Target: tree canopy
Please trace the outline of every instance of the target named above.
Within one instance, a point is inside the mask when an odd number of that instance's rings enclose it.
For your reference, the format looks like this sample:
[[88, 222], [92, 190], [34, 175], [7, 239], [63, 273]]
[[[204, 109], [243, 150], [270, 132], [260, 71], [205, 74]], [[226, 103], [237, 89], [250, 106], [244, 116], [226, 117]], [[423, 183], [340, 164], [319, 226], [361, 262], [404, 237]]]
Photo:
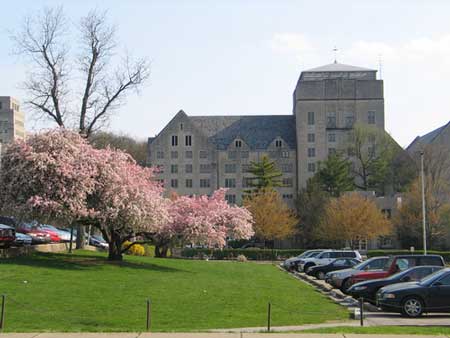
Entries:
[[263, 156], [259, 162], [252, 161], [250, 164], [249, 173], [253, 174], [254, 176], [249, 183], [249, 186], [258, 190], [264, 188], [274, 187], [278, 187], [282, 186], [282, 182], [280, 178], [282, 177], [282, 173], [277, 167], [275, 161], [271, 161], [268, 156]]
[[354, 180], [351, 174], [351, 163], [345, 158], [338, 153], [334, 154], [330, 154], [327, 159], [319, 164], [319, 169], [315, 176], [315, 178], [323, 191], [327, 192], [332, 196], [336, 197], [340, 196], [344, 192], [354, 190]]

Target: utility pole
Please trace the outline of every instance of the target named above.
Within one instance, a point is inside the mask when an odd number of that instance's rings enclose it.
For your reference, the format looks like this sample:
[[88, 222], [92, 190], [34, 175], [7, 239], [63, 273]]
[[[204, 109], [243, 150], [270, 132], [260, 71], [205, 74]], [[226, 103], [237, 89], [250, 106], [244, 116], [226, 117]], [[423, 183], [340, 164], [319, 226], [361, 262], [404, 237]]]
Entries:
[[425, 189], [424, 168], [424, 151], [420, 151], [421, 161], [421, 175], [422, 195], [422, 206], [423, 226], [423, 247], [424, 253], [426, 256], [427, 252], [427, 248], [426, 227], [426, 215], [425, 194]]

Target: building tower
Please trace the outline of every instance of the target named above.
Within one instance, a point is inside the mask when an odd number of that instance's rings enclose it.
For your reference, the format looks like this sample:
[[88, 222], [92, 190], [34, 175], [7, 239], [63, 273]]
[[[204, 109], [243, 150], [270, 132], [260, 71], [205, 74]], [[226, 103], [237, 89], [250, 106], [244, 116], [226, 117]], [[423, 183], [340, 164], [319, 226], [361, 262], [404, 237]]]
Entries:
[[300, 76], [293, 95], [293, 113], [296, 119], [297, 155], [297, 176], [299, 188], [305, 187], [308, 179], [313, 176], [317, 169], [319, 162], [325, 160], [327, 156], [343, 146], [349, 131], [353, 129], [354, 123], [371, 125], [385, 130], [384, 112], [383, 81], [376, 78], [376, 70], [335, 63], [303, 71]]

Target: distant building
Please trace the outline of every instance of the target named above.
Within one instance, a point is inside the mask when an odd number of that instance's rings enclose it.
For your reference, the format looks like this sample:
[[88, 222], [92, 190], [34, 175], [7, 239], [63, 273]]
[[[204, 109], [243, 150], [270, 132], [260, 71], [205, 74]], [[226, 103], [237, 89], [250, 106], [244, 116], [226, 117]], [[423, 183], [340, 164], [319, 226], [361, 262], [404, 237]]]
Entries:
[[21, 111], [19, 101], [9, 96], [0, 96], [0, 143], [8, 143], [16, 139], [24, 139], [26, 135], [25, 132], [24, 119], [24, 115]]
[[4, 145], [16, 139], [24, 139], [26, 135], [25, 133], [24, 120], [24, 114], [20, 111], [20, 107], [19, 102], [15, 99], [9, 96], [0, 96], [0, 162], [1, 160], [2, 151], [4, 151]]
[[148, 165], [159, 166], [163, 171], [157, 176], [164, 184], [166, 188], [182, 195], [208, 194], [220, 187], [229, 188], [227, 198], [230, 203], [240, 203], [251, 176], [247, 171], [251, 161], [257, 161], [264, 155], [268, 155], [283, 173], [282, 179], [285, 187], [278, 189], [283, 199], [291, 205], [299, 189], [306, 186], [307, 180], [314, 175], [318, 167], [318, 162], [326, 159], [328, 155], [342, 146], [346, 136], [356, 123], [372, 125], [384, 130], [384, 112], [383, 81], [376, 79], [376, 70], [335, 63], [328, 65], [303, 71], [294, 90], [293, 115], [241, 116], [189, 116], [181, 110], [158, 135], [148, 140]]
[[440, 146], [446, 148], [450, 151], [450, 121], [448, 123], [428, 133], [423, 136], [417, 136], [413, 141], [407, 148], [407, 151], [412, 154], [413, 154], [419, 151], [424, 147], [430, 145], [435, 145]]

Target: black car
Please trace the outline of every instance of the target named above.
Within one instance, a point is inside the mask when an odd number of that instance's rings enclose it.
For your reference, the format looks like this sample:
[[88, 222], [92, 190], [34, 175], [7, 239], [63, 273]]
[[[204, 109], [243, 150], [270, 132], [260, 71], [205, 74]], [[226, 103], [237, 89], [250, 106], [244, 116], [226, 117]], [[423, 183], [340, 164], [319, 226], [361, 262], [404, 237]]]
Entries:
[[324, 265], [312, 266], [305, 272], [309, 275], [314, 276], [319, 279], [324, 279], [327, 273], [333, 271], [341, 270], [350, 268], [362, 262], [358, 259], [350, 258], [338, 258], [328, 264]]
[[424, 278], [418, 282], [401, 283], [381, 288], [377, 294], [377, 304], [383, 311], [398, 312], [406, 316], [412, 318], [421, 316], [425, 312], [450, 312], [450, 268], [444, 268]]
[[375, 304], [376, 302], [376, 295], [377, 291], [383, 287], [394, 284], [405, 282], [409, 282], [418, 281], [427, 276], [443, 268], [442, 266], [416, 266], [418, 267], [413, 267], [383, 279], [378, 279], [366, 281], [354, 284], [347, 291], [347, 293], [356, 299], [363, 298], [370, 303]]
[[15, 231], [13, 227], [7, 225], [1, 224], [0, 225], [0, 248], [9, 248], [16, 238], [15, 235]]

